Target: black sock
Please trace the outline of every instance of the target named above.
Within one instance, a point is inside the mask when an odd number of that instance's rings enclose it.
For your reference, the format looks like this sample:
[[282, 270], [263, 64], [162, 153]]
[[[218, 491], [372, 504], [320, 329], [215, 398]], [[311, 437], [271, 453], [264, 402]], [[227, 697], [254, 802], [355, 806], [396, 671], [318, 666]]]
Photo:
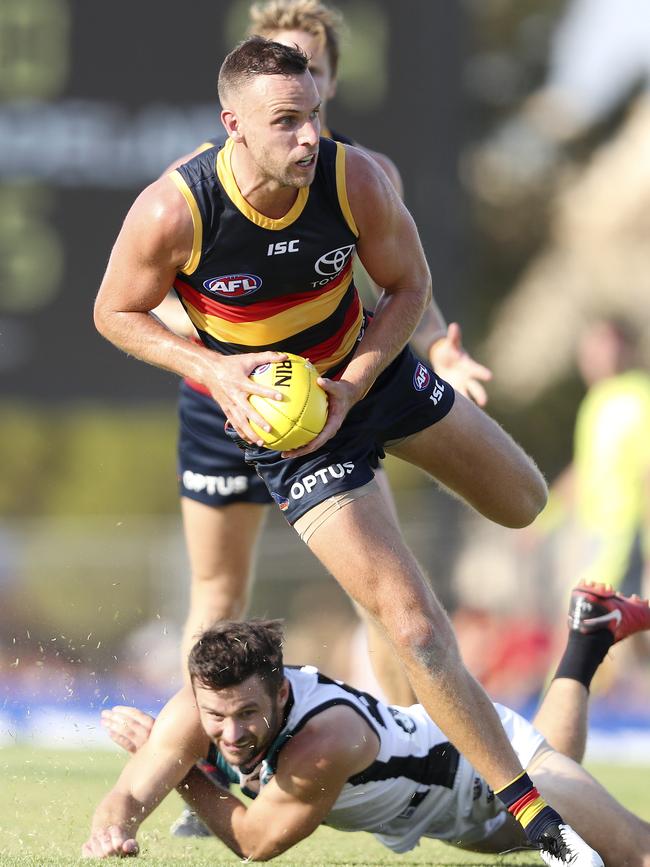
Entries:
[[563, 678], [574, 679], [581, 683], [589, 690], [591, 682], [597, 670], [614, 641], [614, 635], [607, 629], [601, 629], [594, 632], [585, 634], [575, 631], [570, 632], [566, 649], [561, 660], [554, 679]]

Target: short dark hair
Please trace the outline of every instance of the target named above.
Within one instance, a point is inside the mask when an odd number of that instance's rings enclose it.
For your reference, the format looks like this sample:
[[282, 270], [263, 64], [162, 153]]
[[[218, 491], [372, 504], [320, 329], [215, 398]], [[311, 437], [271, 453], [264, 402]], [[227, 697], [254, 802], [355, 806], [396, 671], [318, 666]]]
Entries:
[[252, 620], [248, 621], [222, 621], [202, 633], [189, 654], [188, 667], [192, 684], [216, 690], [238, 685], [256, 674], [265, 685], [270, 696], [274, 695], [280, 687], [284, 678], [282, 645], [284, 638], [282, 620]]
[[301, 75], [308, 69], [309, 57], [297, 46], [287, 46], [259, 36], [253, 36], [241, 42], [227, 55], [220, 69], [218, 80], [218, 94], [222, 105], [226, 102], [229, 94], [246, 82], [259, 75]]

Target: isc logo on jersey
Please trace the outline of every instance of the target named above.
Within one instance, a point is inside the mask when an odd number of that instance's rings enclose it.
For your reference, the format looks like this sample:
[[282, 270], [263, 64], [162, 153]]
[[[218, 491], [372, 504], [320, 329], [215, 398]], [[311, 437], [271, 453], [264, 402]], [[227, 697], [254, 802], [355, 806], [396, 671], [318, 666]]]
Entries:
[[260, 289], [262, 285], [262, 279], [258, 276], [247, 274], [233, 274], [221, 276], [204, 281], [203, 286], [210, 292], [226, 297], [239, 297], [251, 294]]

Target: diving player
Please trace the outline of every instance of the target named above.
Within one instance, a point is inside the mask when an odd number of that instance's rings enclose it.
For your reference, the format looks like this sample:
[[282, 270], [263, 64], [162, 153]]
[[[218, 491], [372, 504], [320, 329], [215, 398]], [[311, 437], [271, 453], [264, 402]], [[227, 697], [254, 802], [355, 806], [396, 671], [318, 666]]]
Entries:
[[[535, 797], [523, 798], [506, 810], [489, 787], [418, 704], [408, 707], [388, 706], [307, 666], [283, 668], [280, 622], [220, 623], [200, 637], [190, 656], [191, 687], [187, 685], [166, 705], [156, 722], [133, 708], [116, 708], [103, 714], [112, 737], [134, 753], [113, 789], [98, 806], [82, 855], [92, 857], [137, 853], [136, 832], [144, 818], [174, 786], [219, 838], [243, 859], [268, 860], [296, 844], [323, 823], [339, 829], [369, 831], [394, 852], [407, 852], [426, 836], [477, 851], [496, 853], [527, 843], [514, 817], [534, 809]], [[586, 737], [589, 683], [610, 645], [650, 626], [648, 601], [624, 597], [601, 585], [582, 585], [574, 590], [569, 621], [569, 644], [533, 726], [507, 707], [495, 705], [503, 728], [525, 767], [534, 772], [539, 791], [559, 806], [568, 823], [542, 834], [540, 854], [545, 864], [603, 865], [595, 846], [608, 865], [650, 866], [650, 826], [622, 807], [579, 765]], [[193, 765], [199, 756], [208, 756], [254, 801], [247, 807], [223, 789], [217, 791]]]

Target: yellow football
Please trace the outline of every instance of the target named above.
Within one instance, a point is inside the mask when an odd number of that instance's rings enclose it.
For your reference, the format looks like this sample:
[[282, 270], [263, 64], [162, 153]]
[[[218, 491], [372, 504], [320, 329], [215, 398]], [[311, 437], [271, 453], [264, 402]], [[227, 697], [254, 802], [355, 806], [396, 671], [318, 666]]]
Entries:
[[263, 441], [267, 448], [277, 450], [291, 450], [306, 445], [320, 433], [327, 419], [327, 393], [317, 384], [318, 372], [308, 360], [300, 356], [288, 353], [285, 361], [264, 364], [255, 369], [249, 377], [256, 383], [272, 387], [282, 394], [282, 400], [278, 401], [256, 395], [249, 395], [249, 402], [272, 427], [268, 433], [251, 421], [251, 426]]

